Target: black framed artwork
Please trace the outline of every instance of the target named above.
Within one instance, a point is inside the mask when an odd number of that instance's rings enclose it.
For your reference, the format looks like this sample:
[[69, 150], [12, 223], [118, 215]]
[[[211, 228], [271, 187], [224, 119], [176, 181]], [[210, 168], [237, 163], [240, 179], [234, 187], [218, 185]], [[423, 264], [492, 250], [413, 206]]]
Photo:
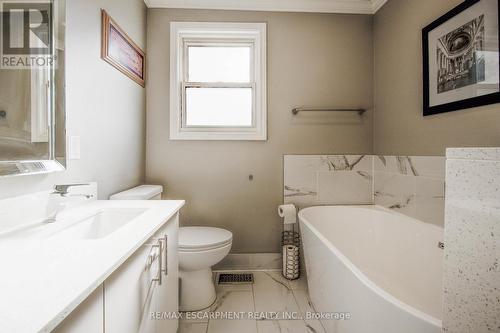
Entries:
[[422, 30], [423, 52], [423, 110], [424, 116], [470, 108], [500, 102], [500, 61], [499, 46], [500, 42], [499, 21], [500, 0], [467, 0], [433, 22]]

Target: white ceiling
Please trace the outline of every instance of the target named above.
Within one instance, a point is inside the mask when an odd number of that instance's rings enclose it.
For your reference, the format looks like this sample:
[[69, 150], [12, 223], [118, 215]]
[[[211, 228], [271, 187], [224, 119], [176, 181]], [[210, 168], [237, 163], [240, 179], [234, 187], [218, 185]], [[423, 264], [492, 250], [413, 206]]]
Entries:
[[387, 0], [144, 0], [146, 4], [149, 8], [173, 8], [196, 9], [242, 10], [273, 11], [306, 12], [333, 13], [373, 14], [384, 5]]

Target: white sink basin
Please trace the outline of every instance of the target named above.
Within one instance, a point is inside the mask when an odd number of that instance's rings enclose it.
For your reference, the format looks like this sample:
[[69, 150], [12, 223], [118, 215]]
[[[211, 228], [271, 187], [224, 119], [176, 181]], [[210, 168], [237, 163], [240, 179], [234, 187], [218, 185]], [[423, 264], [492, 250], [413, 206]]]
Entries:
[[81, 211], [77, 214], [61, 214], [54, 223], [39, 223], [31, 224], [9, 232], [0, 235], [0, 240], [5, 239], [58, 239], [85, 240], [100, 239], [110, 235], [147, 211], [147, 208], [137, 207], [115, 207], [113, 208], [103, 208], [95, 210], [85, 211]]
[[69, 239], [95, 239], [104, 238], [127, 224], [146, 211], [146, 209], [140, 208], [110, 208], [98, 211], [95, 215], [84, 219], [67, 227], [55, 233], [53, 237], [61, 238], [62, 237]]

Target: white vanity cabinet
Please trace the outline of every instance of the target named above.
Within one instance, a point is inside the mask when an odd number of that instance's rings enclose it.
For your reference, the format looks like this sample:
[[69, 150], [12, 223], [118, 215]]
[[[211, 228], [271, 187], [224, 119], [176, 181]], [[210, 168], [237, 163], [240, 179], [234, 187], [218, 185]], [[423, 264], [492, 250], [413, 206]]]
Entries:
[[103, 308], [104, 304], [103, 291], [103, 286], [101, 285], [64, 320], [53, 332], [58, 333], [99, 333], [103, 332], [104, 325]]
[[178, 325], [178, 320], [166, 318], [164, 314], [169, 313], [175, 315], [178, 310], [178, 255], [177, 251], [179, 218], [176, 214], [104, 281], [103, 285], [78, 307], [60, 325], [54, 332], [69, 332], [74, 333], [78, 332], [133, 333], [176, 333]]
[[156, 313], [175, 313], [178, 309], [178, 257], [177, 252], [178, 216], [175, 216], [152, 237], [116, 271], [105, 281], [104, 286], [105, 312], [105, 333], [175, 333], [177, 329], [177, 320], [171, 319], [164, 319], [164, 316], [157, 316]]

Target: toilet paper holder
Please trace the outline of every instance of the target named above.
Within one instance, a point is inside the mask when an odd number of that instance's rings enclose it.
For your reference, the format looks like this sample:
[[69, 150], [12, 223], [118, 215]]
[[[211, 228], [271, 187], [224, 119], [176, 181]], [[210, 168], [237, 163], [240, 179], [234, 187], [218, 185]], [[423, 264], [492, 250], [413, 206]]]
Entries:
[[282, 254], [283, 266], [282, 273], [285, 278], [289, 280], [297, 280], [300, 276], [300, 234], [295, 231], [282, 231]]

